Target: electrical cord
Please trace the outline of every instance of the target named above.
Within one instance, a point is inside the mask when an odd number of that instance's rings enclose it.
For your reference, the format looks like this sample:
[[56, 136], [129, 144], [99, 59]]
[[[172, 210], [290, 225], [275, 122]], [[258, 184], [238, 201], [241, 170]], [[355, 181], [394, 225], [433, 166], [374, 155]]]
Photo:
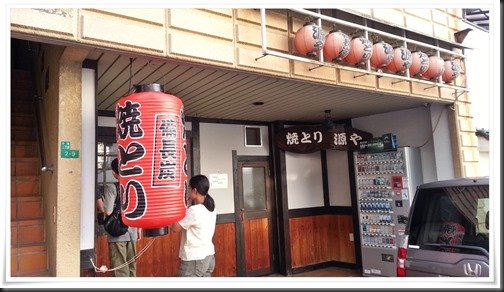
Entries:
[[92, 258], [90, 258], [90, 260], [94, 268], [95, 272], [105, 273], [111, 271], [116, 271], [114, 270], [120, 269], [130, 264], [130, 263], [134, 261], [142, 255], [154, 242], [156, 238], [153, 238], [142, 250], [131, 259], [124, 263], [114, 268], [110, 269], [103, 265], [99, 267], [96, 266]]
[[418, 148], [421, 148], [425, 146], [433, 137], [434, 132], [435, 132], [440, 121], [441, 115], [442, 117], [444, 110], [445, 112], [446, 106], [444, 106], [441, 111], [437, 119], [436, 123], [432, 132], [427, 139], [422, 145], [418, 146]]

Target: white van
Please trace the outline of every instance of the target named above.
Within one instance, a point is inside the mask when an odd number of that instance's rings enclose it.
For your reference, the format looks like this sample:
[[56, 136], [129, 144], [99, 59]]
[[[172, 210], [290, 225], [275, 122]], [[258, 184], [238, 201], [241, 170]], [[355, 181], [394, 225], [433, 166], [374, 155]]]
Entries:
[[410, 216], [405, 233], [405, 240], [398, 248], [397, 275], [401, 277], [438, 277], [442, 276], [461, 277], [489, 277], [489, 180], [487, 176], [483, 178], [465, 178], [434, 182], [421, 185], [417, 189], [410, 212]]

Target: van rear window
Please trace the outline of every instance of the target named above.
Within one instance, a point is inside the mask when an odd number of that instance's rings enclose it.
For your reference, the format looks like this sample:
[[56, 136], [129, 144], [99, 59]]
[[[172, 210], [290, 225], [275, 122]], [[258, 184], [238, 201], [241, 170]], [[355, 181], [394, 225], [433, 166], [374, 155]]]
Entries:
[[428, 189], [420, 189], [415, 199], [414, 208], [411, 212], [411, 220], [408, 231], [409, 237], [408, 245], [417, 245], [421, 249], [439, 250], [449, 252], [484, 254], [488, 255], [489, 239], [489, 198], [488, 186], [458, 186], [451, 187]]

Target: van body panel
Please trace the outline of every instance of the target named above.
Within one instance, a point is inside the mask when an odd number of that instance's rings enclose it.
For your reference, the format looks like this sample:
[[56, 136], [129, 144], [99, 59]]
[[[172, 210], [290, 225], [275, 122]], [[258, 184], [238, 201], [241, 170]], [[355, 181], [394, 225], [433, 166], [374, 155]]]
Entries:
[[406, 263], [407, 277], [440, 277], [445, 276], [452, 277], [456, 277], [460, 276], [465, 277], [489, 277], [489, 268], [488, 259], [484, 256], [462, 254], [454, 253], [412, 249], [408, 249]]
[[406, 257], [404, 261], [407, 277], [489, 277], [489, 237], [490, 233], [489, 218], [489, 192], [488, 177], [482, 178], [463, 178], [429, 183], [419, 186], [415, 195], [410, 214], [410, 219], [407, 224], [405, 241], [399, 245], [406, 250]]

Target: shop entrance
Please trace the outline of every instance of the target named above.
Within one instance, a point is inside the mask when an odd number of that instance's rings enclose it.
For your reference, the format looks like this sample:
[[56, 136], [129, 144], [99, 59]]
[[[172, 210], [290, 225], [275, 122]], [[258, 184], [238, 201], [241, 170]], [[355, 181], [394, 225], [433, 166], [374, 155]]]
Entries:
[[276, 231], [276, 226], [274, 223], [274, 205], [272, 193], [272, 181], [268, 157], [252, 156], [235, 156], [234, 178], [236, 183], [235, 190], [235, 207], [236, 229], [237, 255], [237, 276], [257, 276], [270, 274], [278, 270], [275, 263]]

